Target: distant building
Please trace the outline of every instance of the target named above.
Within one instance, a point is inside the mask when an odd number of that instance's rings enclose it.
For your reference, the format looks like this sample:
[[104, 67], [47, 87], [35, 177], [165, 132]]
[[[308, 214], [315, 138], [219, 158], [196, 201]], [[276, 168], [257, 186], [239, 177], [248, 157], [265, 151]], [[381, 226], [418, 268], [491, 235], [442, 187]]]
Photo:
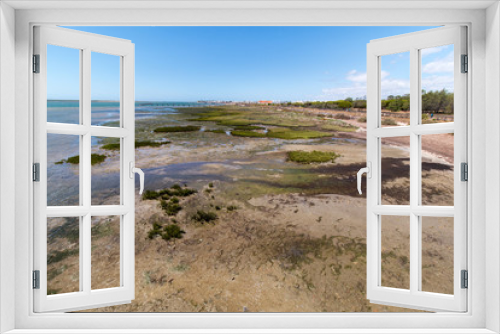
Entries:
[[257, 102], [260, 104], [264, 104], [265, 105], [271, 104], [274, 102], [270, 100], [261, 100]]

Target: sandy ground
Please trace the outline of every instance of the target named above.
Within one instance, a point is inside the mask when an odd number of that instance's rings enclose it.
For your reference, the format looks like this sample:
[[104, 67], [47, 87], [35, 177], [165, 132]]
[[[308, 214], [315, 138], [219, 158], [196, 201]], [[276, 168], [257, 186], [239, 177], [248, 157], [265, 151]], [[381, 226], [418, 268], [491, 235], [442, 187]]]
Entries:
[[[287, 175], [284, 171], [292, 166], [286, 160], [286, 152], [297, 150], [335, 151], [341, 155], [335, 162], [313, 166], [297, 177], [328, 179], [332, 167], [346, 168], [364, 162], [366, 155], [365, 146], [359, 143], [343, 142], [327, 143], [321, 140], [301, 140], [291, 141], [232, 137], [221, 143], [215, 141], [217, 134], [208, 133], [195, 140], [175, 142], [158, 148], [136, 149], [138, 166], [150, 168], [203, 161], [209, 163], [185, 172], [193, 174], [191, 183], [199, 190], [197, 194], [180, 199], [181, 210], [175, 217], [170, 217], [161, 209], [159, 200], [146, 200], [136, 197], [136, 297], [131, 304], [91, 310], [97, 312], [404, 312], [409, 310], [372, 304], [366, 298], [366, 200], [356, 195], [312, 194], [286, 188], [286, 183], [282, 183], [278, 193], [269, 193], [246, 197], [240, 196], [242, 192], [255, 192], [256, 187], [285, 181]], [[425, 291], [453, 293], [453, 222], [446, 218], [426, 218], [422, 229], [423, 263], [422, 285]], [[424, 136], [423, 201], [449, 206], [453, 191], [453, 172], [449, 165], [453, 160], [453, 136], [449, 135]], [[408, 217], [384, 216], [382, 220], [382, 285], [392, 287], [409, 288], [409, 232]], [[384, 142], [383, 178], [382, 197], [390, 204], [405, 204], [409, 199], [409, 163], [405, 139], [392, 138]], [[100, 288], [117, 285], [116, 275], [107, 274], [119, 260], [119, 228], [115, 225], [116, 217], [106, 217], [93, 223], [93, 279]], [[49, 264], [51, 292], [60, 293], [78, 290], [78, 256], [71, 254]], [[160, 238], [148, 239], [153, 223], [174, 224], [173, 220], [185, 233], [182, 238], [166, 241]], [[77, 249], [78, 241], [55, 233], [49, 246], [52, 255]], [[119, 169], [119, 155], [115, 152], [101, 151], [110, 156], [100, 168], [110, 173]], [[346, 122], [360, 126], [357, 132], [337, 133], [336, 137], [351, 139], [366, 139], [363, 123], [348, 119]], [[197, 210], [217, 212], [217, 221], [203, 224], [192, 219]], [[61, 220], [50, 223], [49, 230], [56, 231], [69, 222]], [[208, 175], [214, 177], [213, 188], [203, 179]], [[231, 204], [238, 209], [229, 210]]]

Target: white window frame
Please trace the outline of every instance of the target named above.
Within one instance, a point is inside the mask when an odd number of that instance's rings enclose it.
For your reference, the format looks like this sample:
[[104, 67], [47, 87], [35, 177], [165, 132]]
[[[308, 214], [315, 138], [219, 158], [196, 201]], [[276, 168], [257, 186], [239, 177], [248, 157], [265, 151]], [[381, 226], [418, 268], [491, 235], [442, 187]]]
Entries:
[[[371, 176], [367, 181], [367, 295], [370, 302], [426, 310], [464, 312], [467, 308], [466, 299], [468, 290], [461, 288], [461, 270], [467, 270], [467, 240], [466, 236], [467, 218], [467, 183], [461, 180], [460, 163], [467, 163], [467, 132], [466, 128], [467, 106], [467, 73], [461, 73], [461, 55], [467, 55], [466, 26], [452, 26], [431, 29], [413, 33], [373, 40], [367, 45], [367, 161]], [[421, 50], [428, 48], [452, 44], [454, 48], [453, 58], [454, 96], [454, 122], [435, 124], [422, 124]], [[451, 217], [453, 221], [453, 244], [454, 248], [453, 265], [453, 294], [431, 293], [422, 290], [422, 223], [421, 218], [426, 216], [431, 217]], [[454, 206], [438, 206], [422, 205], [422, 159], [421, 136], [442, 133], [454, 133]], [[406, 126], [381, 127], [381, 74], [382, 56], [409, 52], [410, 104], [410, 124]], [[409, 243], [410, 254], [409, 285], [408, 290], [382, 286], [381, 258], [382, 250], [381, 238], [383, 217], [391, 215], [408, 217], [410, 238]], [[410, 200], [409, 205], [383, 205], [381, 201], [382, 190], [381, 139], [400, 136], [408, 137], [410, 141]]]
[[[23, 6], [53, 6], [48, 10], [36, 9], [16, 10], [14, 24], [12, 20], [12, 10], [5, 4], [1, 4], [0, 24], [15, 29], [15, 74], [7, 70], [13, 63], [11, 59], [0, 54], [0, 69], [5, 70], [16, 84], [15, 105], [15, 119], [5, 115], [5, 103], [12, 103], [2, 94], [1, 116], [15, 127], [15, 147], [0, 141], [2, 157], [15, 158], [15, 227], [8, 226], [2, 221], [2, 228], [0, 261], [2, 267], [0, 316], [5, 320], [2, 330], [16, 329], [16, 333], [35, 333], [37, 329], [63, 329], [63, 333], [77, 332], [71, 329], [86, 328], [93, 333], [103, 332], [107, 329], [127, 329], [128, 334], [135, 332], [130, 328], [159, 329], [169, 327], [162, 332], [178, 332], [175, 328], [210, 329], [214, 332], [238, 332], [234, 328], [254, 328], [253, 332], [281, 332], [295, 328], [295, 332], [330, 332], [350, 328], [349, 332], [373, 332], [416, 333], [409, 328], [419, 328], [421, 332], [451, 332], [461, 330], [468, 333], [487, 333], [500, 331], [500, 279], [499, 247], [500, 231], [498, 224], [500, 213], [498, 202], [500, 198], [498, 165], [500, 161], [498, 128], [500, 119], [497, 113], [500, 106], [498, 95], [500, 88], [499, 52], [500, 48], [500, 14], [497, 3], [452, 2], [414, 3], [404, 9], [402, 2], [389, 4], [383, 1], [372, 1], [369, 8], [363, 8], [367, 3], [337, 1], [337, 8], [329, 8], [327, 4], [308, 3], [304, 1], [281, 4], [234, 5], [224, 9], [215, 1], [204, 3], [205, 9], [195, 7], [180, 9], [173, 3], [170, 8], [147, 9], [151, 2], [144, 1], [143, 10], [129, 9], [102, 10], [105, 5], [90, 1], [84, 4], [88, 9], [58, 8], [69, 4], [51, 4], [40, 1]], [[469, 110], [468, 131], [471, 135], [468, 144], [470, 157], [469, 210], [469, 241], [468, 245], [470, 278], [468, 293], [469, 306], [467, 313], [405, 314], [292, 314], [34, 314], [32, 305], [31, 274], [32, 263], [31, 256], [33, 212], [26, 209], [31, 207], [32, 184], [30, 180], [32, 148], [32, 76], [30, 72], [32, 37], [32, 27], [36, 24], [84, 25], [354, 25], [365, 25], [423, 25], [466, 24], [469, 29], [469, 63], [468, 98]], [[1, 52], [12, 52], [12, 43], [5, 28], [0, 34]], [[0, 79], [0, 93], [8, 92], [9, 77]], [[12, 165], [2, 165], [7, 160], [1, 160], [0, 171], [12, 170]], [[5, 192], [2, 188], [1, 208], [6, 209]], [[0, 174], [0, 181], [8, 181], [6, 174]], [[485, 175], [486, 170], [491, 172], [488, 184]], [[454, 5], [461, 5], [463, 9], [453, 9]], [[485, 141], [487, 130], [491, 137]], [[400, 9], [387, 9], [396, 6]]]
[[[34, 289], [34, 308], [35, 312], [68, 311], [128, 303], [135, 298], [135, 199], [134, 179], [129, 176], [135, 176], [131, 170], [135, 162], [135, 114], [134, 81], [134, 44], [126, 40], [58, 27], [36, 26], [34, 30], [34, 53], [39, 55], [39, 73], [33, 76], [34, 90], [34, 161], [40, 165], [40, 179], [33, 185], [34, 199], [34, 269], [39, 271], [39, 289]], [[47, 122], [47, 44], [78, 50], [80, 61], [80, 111], [80, 124], [68, 124]], [[79, 291], [51, 295], [47, 295], [47, 221], [48, 217], [77, 217], [79, 221]], [[80, 158], [79, 171], [79, 206], [47, 206], [47, 134], [79, 135], [80, 141], [79, 154]], [[119, 238], [120, 256], [120, 286], [103, 289], [92, 289], [91, 278], [91, 220], [93, 216], [114, 216], [120, 216]], [[95, 126], [91, 125], [91, 68], [92, 56], [94, 52], [116, 56], [119, 61], [120, 127]], [[115, 205], [92, 205], [91, 182], [91, 142], [92, 136], [115, 138], [120, 140], [120, 203]]]

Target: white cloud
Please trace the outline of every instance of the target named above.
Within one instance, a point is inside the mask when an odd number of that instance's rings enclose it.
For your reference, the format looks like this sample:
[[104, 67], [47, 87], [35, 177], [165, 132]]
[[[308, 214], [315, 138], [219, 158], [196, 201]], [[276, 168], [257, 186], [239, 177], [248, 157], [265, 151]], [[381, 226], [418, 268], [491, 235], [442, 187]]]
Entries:
[[349, 71], [346, 77], [347, 80], [354, 82], [362, 83], [366, 83], [366, 81], [367, 77], [366, 72], [362, 73], [355, 71], [357, 70], [352, 70], [350, 71]]
[[[322, 94], [318, 99], [333, 100], [337, 100], [352, 97], [354, 98], [359, 97], [366, 96], [367, 92], [366, 76], [366, 72], [359, 72], [355, 70], [352, 70], [347, 73], [345, 79], [353, 84], [349, 86], [328, 88], [322, 89]], [[390, 78], [390, 73], [386, 71], [381, 71], [382, 97], [384, 98], [388, 95], [398, 95], [409, 94], [409, 80]]]
[[439, 58], [433, 61], [423, 65], [422, 72], [425, 73], [436, 73], [449, 72], [453, 72], [454, 68], [453, 52], [452, 52], [447, 55], [447, 56], [443, 58]]
[[442, 90], [443, 88], [450, 92], [453, 92], [454, 84], [454, 79], [453, 75], [432, 75], [421, 79], [421, 83], [422, 89], [427, 91], [434, 90], [432, 91], [438, 90]]
[[442, 51], [449, 48], [450, 45], [443, 45], [445, 46], [441, 46], [435, 47], [422, 49], [421, 52], [422, 57], [428, 56], [428, 55], [441, 52]]

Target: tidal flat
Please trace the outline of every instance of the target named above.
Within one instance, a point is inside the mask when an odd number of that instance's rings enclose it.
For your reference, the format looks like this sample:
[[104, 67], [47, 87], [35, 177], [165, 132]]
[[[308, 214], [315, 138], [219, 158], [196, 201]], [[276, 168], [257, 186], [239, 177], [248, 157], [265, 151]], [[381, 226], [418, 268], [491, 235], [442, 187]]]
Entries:
[[[140, 142], [159, 143], [136, 147], [136, 163], [146, 174], [145, 189], [159, 196], [136, 196], [136, 298], [129, 304], [90, 310], [98, 312], [405, 312], [413, 310], [370, 304], [366, 297], [366, 199], [356, 191], [356, 172], [366, 165], [366, 123], [359, 121], [366, 113], [338, 111], [310, 112], [271, 106], [221, 106], [212, 107], [178, 108], [177, 112], [136, 119], [136, 140]], [[453, 293], [453, 224], [440, 218], [427, 221], [423, 236], [425, 247], [423, 285], [427, 291]], [[423, 201], [449, 205], [453, 198], [453, 136], [445, 134], [439, 138], [423, 140]], [[50, 221], [49, 269], [51, 279], [48, 283], [51, 293], [69, 292], [67, 286], [78, 286], [78, 243], [69, 218]], [[382, 216], [382, 281], [385, 286], [405, 288], [409, 283], [409, 231], [407, 217]], [[407, 142], [396, 139], [383, 141], [382, 198], [393, 205], [407, 200], [409, 160]], [[120, 193], [113, 184], [119, 176], [120, 150], [105, 148], [116, 147], [116, 139], [103, 139], [95, 142], [92, 153], [106, 155], [106, 159], [91, 171], [96, 204], [116, 203]], [[104, 274], [119, 258], [119, 227], [113, 224], [115, 217], [102, 217], [93, 221], [95, 232], [93, 248], [107, 250], [92, 261], [93, 277], [107, 287], [115, 283], [117, 277]], [[64, 164], [53, 167], [66, 173], [76, 173], [75, 165]], [[154, 129], [173, 127], [178, 132], [161, 132]], [[300, 161], [290, 159], [290, 152], [295, 154]]]

